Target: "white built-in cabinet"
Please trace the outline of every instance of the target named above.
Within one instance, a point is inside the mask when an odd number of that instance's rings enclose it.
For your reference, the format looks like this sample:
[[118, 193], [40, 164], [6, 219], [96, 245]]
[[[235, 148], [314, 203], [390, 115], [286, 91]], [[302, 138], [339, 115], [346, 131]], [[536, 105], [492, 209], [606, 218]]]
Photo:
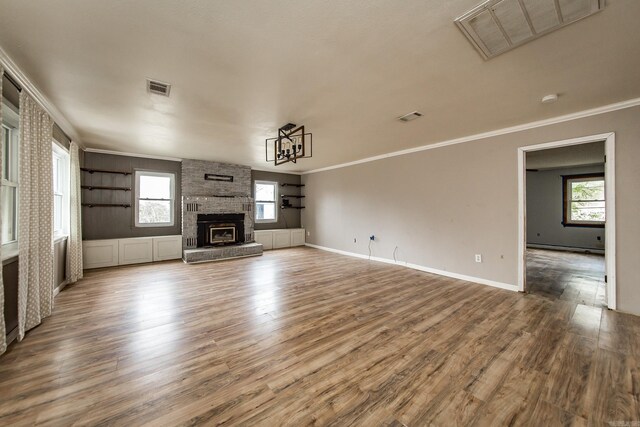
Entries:
[[127, 239], [118, 239], [119, 255], [119, 265], [133, 264], [153, 262], [153, 243], [152, 238], [127, 238]]
[[273, 230], [273, 248], [275, 249], [291, 247], [291, 235], [290, 230], [284, 229], [286, 230]]
[[305, 244], [305, 230], [303, 229], [292, 229], [291, 232], [291, 246], [301, 246]]
[[83, 261], [85, 269], [105, 267], [118, 265], [119, 261], [118, 257], [119, 249], [117, 239], [110, 239], [108, 240], [101, 240], [83, 241]]
[[302, 229], [285, 229], [263, 230], [254, 231], [255, 241], [262, 244], [264, 250], [276, 249], [297, 246], [301, 246], [305, 244], [305, 230], [301, 228]]
[[267, 230], [263, 231], [255, 231], [254, 236], [255, 242], [263, 245], [263, 250], [269, 250], [273, 249], [273, 235], [272, 231]]
[[182, 257], [182, 238], [179, 234], [172, 236], [148, 237], [96, 240], [83, 241], [83, 258], [84, 268], [88, 269], [104, 267], [178, 259]]

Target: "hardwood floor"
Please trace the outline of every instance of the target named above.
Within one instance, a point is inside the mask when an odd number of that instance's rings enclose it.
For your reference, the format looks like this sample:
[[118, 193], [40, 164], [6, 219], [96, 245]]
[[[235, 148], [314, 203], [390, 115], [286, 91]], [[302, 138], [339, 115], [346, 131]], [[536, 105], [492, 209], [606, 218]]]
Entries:
[[560, 299], [566, 301], [570, 301], [589, 306], [607, 308], [605, 296], [605, 259], [603, 255], [536, 249], [527, 249], [527, 292], [551, 299]]
[[365, 426], [482, 425], [602, 425], [640, 420], [640, 318], [566, 300], [521, 294], [380, 263], [346, 257], [308, 248], [267, 251], [262, 257], [195, 265], [172, 262], [89, 271], [83, 281], [64, 290], [57, 298], [54, 314], [0, 358], [0, 425], [266, 425], [361, 425]]

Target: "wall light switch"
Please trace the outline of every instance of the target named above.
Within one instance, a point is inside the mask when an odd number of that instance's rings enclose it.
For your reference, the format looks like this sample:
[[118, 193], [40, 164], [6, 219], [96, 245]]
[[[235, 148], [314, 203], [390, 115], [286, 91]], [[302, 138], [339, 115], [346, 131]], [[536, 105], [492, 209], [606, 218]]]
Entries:
[[482, 258], [481, 254], [476, 254], [475, 257], [475, 261], [476, 263], [480, 263], [482, 262]]

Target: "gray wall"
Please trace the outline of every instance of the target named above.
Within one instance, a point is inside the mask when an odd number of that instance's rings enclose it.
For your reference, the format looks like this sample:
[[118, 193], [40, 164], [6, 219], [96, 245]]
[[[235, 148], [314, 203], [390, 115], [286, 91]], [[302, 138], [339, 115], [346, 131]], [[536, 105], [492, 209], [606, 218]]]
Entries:
[[54, 289], [66, 280], [66, 265], [67, 243], [67, 239], [65, 238], [54, 243]]
[[[254, 184], [256, 180], [271, 181], [278, 183], [278, 204], [282, 199], [279, 195], [303, 195], [304, 191], [298, 187], [282, 187], [281, 184], [301, 184], [301, 175], [252, 170], [251, 174], [252, 178], [251, 194], [255, 199], [255, 186]], [[255, 230], [295, 228], [301, 228], [301, 209], [278, 209], [278, 221], [275, 223], [255, 223]], [[291, 197], [290, 201], [293, 206], [305, 206], [305, 198], [299, 199]]]
[[[131, 175], [102, 174], [98, 173], [91, 174], [86, 172], [82, 172], [82, 185], [116, 186], [131, 187], [132, 192], [82, 189], [82, 203], [114, 203], [131, 204], [131, 208], [113, 207], [82, 207], [82, 227], [84, 240], [156, 236], [181, 234], [181, 162], [115, 155], [86, 152], [83, 159], [84, 167], [108, 170], [131, 171]], [[168, 227], [135, 227], [134, 210], [135, 198], [135, 179], [133, 172], [137, 169], [151, 171], [174, 173], [176, 177], [175, 186], [175, 219], [174, 226]]]
[[[241, 196], [248, 197], [251, 192], [251, 170], [249, 166], [222, 163], [207, 161], [184, 159], [182, 163], [182, 191], [184, 196]], [[233, 182], [209, 180], [204, 179], [205, 174], [214, 174], [232, 176]]]
[[[302, 222], [310, 233], [306, 241], [318, 245], [367, 255], [368, 235], [375, 234], [378, 239], [372, 245], [372, 255], [392, 259], [396, 245], [398, 259], [420, 265], [505, 283], [517, 285], [518, 202], [517, 179], [517, 147], [615, 131], [617, 148], [616, 160], [618, 309], [640, 315], [640, 283], [637, 279], [636, 265], [640, 256], [640, 223], [637, 219], [640, 213], [640, 193], [636, 190], [640, 179], [640, 106], [609, 113], [528, 130], [327, 171], [304, 175], [306, 202], [309, 208], [302, 211]], [[476, 253], [483, 254], [483, 263], [474, 263]]]
[[18, 326], [18, 276], [19, 268], [18, 257], [4, 261], [2, 266], [4, 293], [4, 315], [7, 335]]
[[563, 216], [563, 175], [574, 175], [604, 172], [604, 165], [593, 165], [585, 167], [545, 170], [527, 172], [527, 243], [532, 244], [569, 247], [579, 249], [591, 249], [604, 250], [605, 229], [596, 227], [566, 227], [562, 224]]

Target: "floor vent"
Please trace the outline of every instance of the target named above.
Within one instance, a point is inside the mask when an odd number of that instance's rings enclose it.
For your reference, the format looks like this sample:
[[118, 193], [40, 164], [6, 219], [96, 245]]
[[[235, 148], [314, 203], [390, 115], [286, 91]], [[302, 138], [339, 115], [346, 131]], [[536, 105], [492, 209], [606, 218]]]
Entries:
[[170, 93], [171, 85], [167, 83], [147, 79], [147, 88], [150, 93], [166, 96], [168, 97]]
[[603, 9], [605, 5], [605, 0], [488, 0], [456, 19], [455, 23], [485, 59], [489, 59], [576, 21], [594, 14]]

